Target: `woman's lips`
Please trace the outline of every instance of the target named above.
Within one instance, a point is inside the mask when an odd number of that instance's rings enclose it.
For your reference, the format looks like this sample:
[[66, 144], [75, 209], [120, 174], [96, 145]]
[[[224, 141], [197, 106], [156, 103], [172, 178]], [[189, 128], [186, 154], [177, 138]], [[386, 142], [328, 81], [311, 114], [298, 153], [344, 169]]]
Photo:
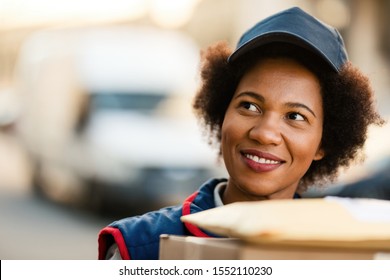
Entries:
[[285, 161], [274, 155], [267, 153], [262, 152], [255, 150], [242, 150], [241, 153], [243, 159], [247, 166], [256, 172], [266, 172], [274, 170], [283, 164]]

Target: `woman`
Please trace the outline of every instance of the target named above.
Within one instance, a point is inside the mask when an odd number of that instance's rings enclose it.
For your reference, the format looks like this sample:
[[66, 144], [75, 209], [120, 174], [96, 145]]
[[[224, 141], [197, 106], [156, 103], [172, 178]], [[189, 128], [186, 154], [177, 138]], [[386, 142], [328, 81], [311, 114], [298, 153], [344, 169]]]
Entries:
[[217, 145], [229, 175], [229, 179], [211, 179], [202, 186], [181, 205], [167, 208], [114, 222], [99, 233], [99, 259], [157, 259], [160, 234], [190, 235], [203, 237], [214, 236], [194, 226], [180, 222], [180, 216], [239, 201], [256, 201], [270, 199], [285, 199], [300, 198], [299, 194], [312, 184], [320, 184], [335, 179], [339, 167], [346, 167], [358, 157], [366, 139], [367, 127], [371, 124], [382, 124], [382, 120], [374, 108], [372, 91], [366, 77], [348, 61], [343, 41], [337, 30], [324, 24], [298, 8], [292, 8], [272, 16], [260, 22], [243, 34], [235, 51], [231, 52], [225, 43], [219, 43], [207, 49], [202, 58], [201, 78], [203, 83], [194, 101], [194, 110], [210, 137], [210, 143]]

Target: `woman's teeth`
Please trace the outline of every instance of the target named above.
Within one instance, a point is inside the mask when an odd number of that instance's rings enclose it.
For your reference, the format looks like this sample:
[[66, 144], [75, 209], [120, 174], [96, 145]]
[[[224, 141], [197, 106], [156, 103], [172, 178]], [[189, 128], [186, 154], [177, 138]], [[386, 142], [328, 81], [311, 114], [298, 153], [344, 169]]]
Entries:
[[262, 158], [255, 155], [245, 154], [244, 156], [247, 158], [252, 160], [258, 163], [265, 164], [280, 164], [280, 161], [278, 161]]

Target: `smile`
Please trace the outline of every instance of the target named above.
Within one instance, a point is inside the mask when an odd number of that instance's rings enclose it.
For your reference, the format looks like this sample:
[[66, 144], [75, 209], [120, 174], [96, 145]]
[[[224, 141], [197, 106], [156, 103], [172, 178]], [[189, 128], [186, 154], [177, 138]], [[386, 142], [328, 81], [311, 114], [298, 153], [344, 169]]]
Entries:
[[264, 158], [249, 154], [244, 154], [245, 157], [251, 160], [257, 162], [255, 163], [266, 164], [272, 164], [276, 165], [277, 164], [281, 164], [281, 161], [278, 161]]
[[248, 167], [253, 171], [257, 173], [269, 172], [279, 168], [281, 165], [285, 163], [285, 161], [272, 154], [261, 152], [257, 150], [253, 149], [247, 149], [241, 151], [241, 155], [247, 167]]

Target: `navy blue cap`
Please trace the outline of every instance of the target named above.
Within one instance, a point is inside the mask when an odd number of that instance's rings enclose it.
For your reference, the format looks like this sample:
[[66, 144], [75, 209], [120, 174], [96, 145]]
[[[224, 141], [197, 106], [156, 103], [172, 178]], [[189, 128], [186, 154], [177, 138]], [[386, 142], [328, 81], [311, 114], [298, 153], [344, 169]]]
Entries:
[[243, 55], [249, 51], [269, 43], [278, 42], [282, 42], [289, 43], [303, 47], [312, 51], [321, 57], [326, 62], [338, 73], [342, 66], [347, 62], [348, 58], [345, 46], [342, 37], [336, 29], [320, 21], [297, 7], [295, 7], [283, 11], [269, 17], [259, 22], [243, 34], [238, 42], [236, 50], [229, 56], [228, 61], [230, 63], [238, 60]]

